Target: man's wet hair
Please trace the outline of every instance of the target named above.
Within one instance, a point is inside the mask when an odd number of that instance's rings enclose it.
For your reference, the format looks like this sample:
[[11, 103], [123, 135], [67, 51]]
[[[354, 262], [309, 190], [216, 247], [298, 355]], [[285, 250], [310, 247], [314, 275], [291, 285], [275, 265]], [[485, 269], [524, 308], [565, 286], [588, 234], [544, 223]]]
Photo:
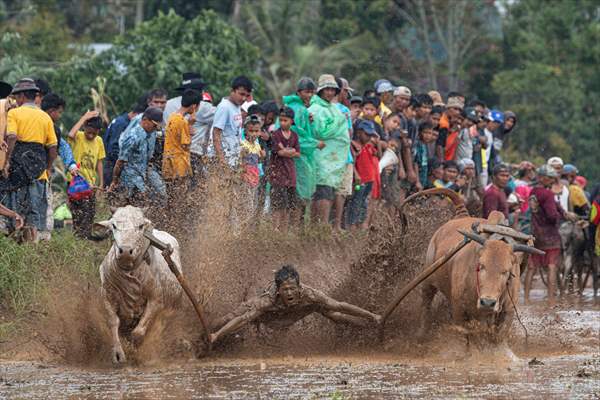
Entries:
[[439, 106], [439, 105], [437, 106], [433, 106], [430, 114], [437, 114], [442, 115], [444, 113], [445, 109], [443, 106]]
[[443, 163], [444, 170], [445, 169], [454, 169], [459, 170], [458, 164], [454, 161], [452, 160], [448, 160]]
[[422, 94], [418, 94], [414, 97], [417, 103], [417, 107], [426, 106], [433, 106], [433, 99], [426, 93], [420, 93]]
[[65, 100], [58, 95], [54, 93], [50, 93], [45, 95], [42, 99], [41, 106], [42, 111], [48, 111], [54, 109], [65, 108], [66, 104]]
[[98, 117], [93, 117], [88, 119], [83, 126], [101, 130], [103, 127], [103, 121], [101, 117], [97, 116]]
[[283, 265], [279, 270], [275, 272], [275, 284], [278, 289], [283, 282], [287, 281], [287, 280], [291, 279], [295, 280], [298, 285], [300, 284], [300, 280], [299, 275], [296, 269], [291, 265]]
[[157, 98], [167, 97], [167, 92], [163, 89], [157, 88], [159, 89], [154, 89], [149, 92], [147, 98], [147, 103], [149, 103], [152, 99]]
[[264, 114], [273, 113], [274, 115], [278, 115], [280, 110], [280, 109], [275, 100], [267, 100], [259, 104]]
[[253, 85], [250, 79], [245, 76], [239, 76], [235, 78], [234, 78], [231, 84], [231, 89], [235, 90], [241, 87], [241, 88], [245, 88], [248, 92], [252, 92], [253, 88]]
[[254, 104], [248, 108], [248, 114], [251, 115], [259, 115], [257, 114], [263, 115], [265, 114], [262, 108], [259, 104]]
[[202, 94], [198, 91], [193, 89], [186, 89], [183, 93], [181, 103], [182, 107], [189, 107], [193, 105], [197, 105], [201, 102], [202, 98]]

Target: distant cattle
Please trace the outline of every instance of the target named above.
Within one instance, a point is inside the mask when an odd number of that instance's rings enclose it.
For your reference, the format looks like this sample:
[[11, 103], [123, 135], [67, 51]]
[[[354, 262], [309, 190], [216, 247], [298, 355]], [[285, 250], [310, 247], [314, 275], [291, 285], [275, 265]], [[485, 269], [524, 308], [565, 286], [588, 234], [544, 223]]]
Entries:
[[152, 246], [144, 234], [147, 229], [158, 239], [170, 245], [173, 250], [171, 257], [181, 273], [181, 266], [179, 245], [176, 239], [168, 233], [153, 229], [150, 221], [144, 217], [142, 209], [130, 206], [115, 209], [111, 219], [98, 223], [111, 231], [114, 242], [100, 266], [101, 290], [104, 303], [109, 316], [108, 321], [111, 333], [112, 349], [112, 360], [116, 365], [126, 361], [120, 337], [120, 333], [129, 335], [134, 344], [140, 344], [159, 311], [178, 307], [182, 294], [182, 290], [177, 280], [171, 272], [160, 251]]

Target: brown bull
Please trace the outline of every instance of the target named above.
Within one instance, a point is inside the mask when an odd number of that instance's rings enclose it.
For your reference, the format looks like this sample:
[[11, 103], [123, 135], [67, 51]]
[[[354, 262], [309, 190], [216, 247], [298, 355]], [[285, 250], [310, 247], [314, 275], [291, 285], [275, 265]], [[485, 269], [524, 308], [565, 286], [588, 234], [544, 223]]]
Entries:
[[[527, 252], [529, 248], [523, 245], [512, 245], [496, 236], [487, 239], [484, 235], [473, 234], [474, 241], [468, 244], [424, 282], [422, 286], [423, 322], [423, 334], [427, 334], [431, 325], [431, 306], [435, 295], [439, 290], [446, 298], [450, 306], [453, 322], [458, 325], [466, 325], [470, 322], [478, 321], [490, 328], [501, 340], [510, 327], [518, 300], [520, 285], [520, 267], [523, 261], [523, 251]], [[430, 189], [415, 194], [406, 199], [405, 204], [416, 197], [440, 194], [448, 196], [456, 207], [455, 217], [437, 230], [429, 242], [425, 265], [430, 265], [443, 256], [464, 239], [459, 230], [470, 231], [473, 223], [481, 223], [496, 225], [504, 220], [504, 216], [498, 212], [492, 212], [487, 219], [469, 217], [461, 196], [449, 189]]]

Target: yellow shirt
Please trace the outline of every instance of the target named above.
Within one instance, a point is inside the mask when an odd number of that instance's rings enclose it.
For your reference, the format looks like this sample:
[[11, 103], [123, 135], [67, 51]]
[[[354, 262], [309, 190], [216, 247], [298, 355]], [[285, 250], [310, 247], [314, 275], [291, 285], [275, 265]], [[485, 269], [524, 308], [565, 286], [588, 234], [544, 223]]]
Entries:
[[[22, 106], [9, 110], [7, 114], [7, 126], [6, 130], [7, 134], [16, 134], [18, 141], [25, 142], [32, 142], [41, 144], [48, 148], [57, 145], [57, 140], [52, 120], [49, 115], [33, 104], [24, 104]], [[45, 180], [49, 179], [45, 170], [38, 179]]]
[[189, 123], [180, 113], [172, 113], [168, 121], [165, 138], [162, 171], [163, 178], [168, 179], [190, 176], [191, 172], [190, 153], [189, 146], [191, 142], [191, 135]]
[[90, 185], [98, 185], [97, 166], [98, 162], [106, 157], [104, 145], [101, 137], [97, 136], [92, 140], [86, 139], [84, 131], [78, 131], [74, 139], [69, 138], [68, 142], [71, 146], [74, 158], [79, 163], [80, 173]]
[[569, 185], [569, 198], [570, 208], [572, 209], [575, 207], [582, 207], [589, 203], [588, 202], [584, 192], [582, 188], [575, 184]]

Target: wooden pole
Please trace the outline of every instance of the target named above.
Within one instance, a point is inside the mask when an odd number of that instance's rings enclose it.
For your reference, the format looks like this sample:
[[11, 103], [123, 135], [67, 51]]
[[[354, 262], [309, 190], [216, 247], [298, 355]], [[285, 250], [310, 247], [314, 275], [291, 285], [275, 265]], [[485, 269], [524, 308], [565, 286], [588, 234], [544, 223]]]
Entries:
[[189, 299], [193, 306], [201, 322], [205, 335], [204, 339], [207, 344], [209, 343], [208, 336], [210, 333], [210, 326], [200, 305], [196, 300], [191, 289], [183, 276], [178, 269], [171, 257], [172, 249], [170, 245], [163, 242], [154, 236], [150, 232], [146, 231], [144, 235], [150, 242], [154, 246], [160, 250], [171, 271], [175, 276]]

